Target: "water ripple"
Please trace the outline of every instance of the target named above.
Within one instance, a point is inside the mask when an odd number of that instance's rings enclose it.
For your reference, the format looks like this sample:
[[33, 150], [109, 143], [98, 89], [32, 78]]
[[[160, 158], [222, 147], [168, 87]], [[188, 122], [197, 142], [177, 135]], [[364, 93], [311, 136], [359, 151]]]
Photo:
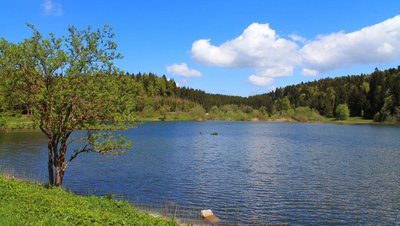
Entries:
[[[223, 224], [293, 224], [297, 225], [342, 224], [363, 224], [394, 225], [400, 221], [400, 164], [400, 128], [375, 126], [350, 126], [322, 124], [229, 122], [182, 122], [180, 123], [146, 123], [136, 129], [121, 131], [134, 141], [134, 149], [122, 157], [105, 158], [95, 155], [87, 155], [77, 159], [67, 171], [65, 182], [67, 189], [84, 194], [93, 193], [103, 195], [112, 194], [129, 200], [134, 203], [145, 203], [153, 208], [171, 206], [175, 212], [179, 209], [180, 216], [197, 217], [200, 209], [210, 208], [220, 217]], [[7, 171], [37, 180], [45, 181], [46, 157], [44, 137], [37, 133], [0, 133], [0, 171]], [[219, 136], [210, 136], [213, 131], [218, 131]]]

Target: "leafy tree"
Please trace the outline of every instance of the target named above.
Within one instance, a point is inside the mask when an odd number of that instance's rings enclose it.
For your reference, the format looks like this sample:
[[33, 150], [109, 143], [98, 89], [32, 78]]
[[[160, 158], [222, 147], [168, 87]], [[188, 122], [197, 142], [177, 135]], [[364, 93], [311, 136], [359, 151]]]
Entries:
[[393, 95], [390, 94], [390, 92], [387, 92], [386, 96], [384, 99], [384, 104], [379, 112], [375, 114], [374, 119], [374, 121], [382, 122], [386, 121], [390, 121], [392, 117], [391, 118], [392, 113], [391, 115], [392, 108], [394, 113], [393, 99]]
[[61, 188], [65, 171], [72, 160], [82, 153], [93, 152], [102, 154], [115, 153], [120, 153], [129, 148], [130, 143], [120, 136], [116, 137], [111, 132], [103, 133], [88, 131], [87, 136], [80, 138], [80, 143], [84, 142], [84, 146], [74, 151], [71, 156], [67, 158], [68, 145], [75, 140], [70, 139], [72, 132], [79, 128], [86, 129], [100, 121], [113, 121], [115, 103], [118, 98], [114, 93], [118, 88], [113, 81], [113, 75], [117, 70], [113, 64], [113, 60], [121, 58], [120, 54], [116, 52], [116, 44], [113, 40], [114, 36], [109, 25], [95, 31], [90, 28], [83, 30], [79, 30], [74, 27], [69, 27], [67, 37], [58, 38], [53, 34], [46, 38], [32, 25], [28, 25], [33, 31], [32, 37], [26, 39], [22, 42], [15, 44], [11, 43], [1, 45], [0, 76], [11, 76], [17, 80], [16, 91], [32, 103], [31, 109], [39, 123], [40, 130], [48, 137], [48, 174], [49, 184]]
[[167, 105], [162, 105], [160, 108], [160, 112], [162, 116], [161, 120], [164, 121], [166, 120], [167, 114], [170, 110], [170, 107]]
[[279, 109], [282, 111], [288, 111], [291, 107], [291, 103], [288, 97], [286, 95], [279, 103]]
[[218, 107], [214, 105], [214, 106], [211, 107], [208, 113], [209, 113], [209, 118], [212, 119], [216, 119], [220, 116], [221, 112], [219, 108], [220, 107]]
[[328, 117], [333, 117], [334, 112], [335, 98], [335, 91], [332, 87], [328, 87], [330, 88], [327, 88], [326, 92], [324, 92], [322, 104], [323, 106], [323, 114]]
[[335, 115], [336, 113], [336, 119], [341, 120], [345, 120], [350, 116], [350, 112], [348, 107], [347, 104], [339, 104], [336, 108]]
[[192, 120], [203, 120], [205, 117], [205, 112], [204, 108], [198, 105], [198, 106], [193, 107], [190, 111], [190, 116]]

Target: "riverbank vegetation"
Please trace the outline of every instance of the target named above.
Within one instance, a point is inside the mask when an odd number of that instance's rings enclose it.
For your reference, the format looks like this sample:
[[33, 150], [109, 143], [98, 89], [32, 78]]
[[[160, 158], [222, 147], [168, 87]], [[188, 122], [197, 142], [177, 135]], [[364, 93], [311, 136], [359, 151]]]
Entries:
[[42, 185], [4, 177], [0, 175], [0, 225], [178, 225], [174, 220], [157, 218], [136, 209], [127, 202], [114, 200], [106, 197], [88, 196], [90, 197], [79, 196], [72, 193], [55, 189], [48, 189]]
[[[211, 94], [185, 87], [178, 87], [174, 81], [168, 79], [164, 76], [159, 77], [151, 73], [141, 73], [135, 74], [121, 73], [113, 77], [111, 83], [115, 84], [115, 92], [108, 95], [116, 95], [113, 107], [115, 116], [130, 122], [153, 121], [221, 120], [244, 121], [280, 121], [353, 123], [380, 123], [391, 124], [400, 122], [400, 82], [399, 69], [391, 69], [383, 71], [378, 70], [368, 75], [361, 75], [333, 78], [329, 78], [282, 88], [278, 88], [274, 91], [266, 94], [247, 97], [232, 96]], [[32, 112], [27, 105], [12, 97], [15, 93], [8, 94], [3, 92], [0, 117], [0, 128], [7, 128], [12, 129], [37, 127], [38, 123], [33, 121]], [[104, 127], [100, 122], [97, 126], [92, 125], [93, 129]], [[3, 83], [3, 87], [7, 85]]]

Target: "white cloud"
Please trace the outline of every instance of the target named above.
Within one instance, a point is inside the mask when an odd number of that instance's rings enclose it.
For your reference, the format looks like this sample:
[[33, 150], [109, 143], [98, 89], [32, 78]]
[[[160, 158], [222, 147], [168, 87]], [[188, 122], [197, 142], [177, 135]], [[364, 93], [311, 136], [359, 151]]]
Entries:
[[311, 69], [307, 68], [303, 68], [302, 70], [302, 74], [305, 76], [317, 76], [319, 72], [316, 70]]
[[49, 15], [62, 16], [63, 14], [62, 5], [60, 3], [54, 2], [51, 0], [44, 0], [44, 1], [41, 5], [41, 6], [46, 14]]
[[254, 23], [247, 27], [240, 36], [225, 42], [218, 46], [211, 44], [211, 39], [203, 39], [195, 41], [192, 46], [191, 53], [193, 59], [200, 63], [211, 66], [215, 66], [229, 68], [251, 68], [256, 72], [249, 77], [249, 81], [256, 85], [268, 85], [272, 83], [274, 78], [292, 75], [295, 67], [300, 67], [304, 76], [315, 76], [322, 72], [328, 72], [334, 70], [362, 64], [369, 64], [386, 63], [400, 59], [400, 15], [399, 15], [377, 24], [350, 33], [340, 32], [317, 36], [314, 40], [308, 40], [296, 34], [289, 35], [291, 40], [280, 37], [275, 30], [271, 29], [268, 24], [264, 24]]
[[250, 82], [255, 85], [266, 86], [264, 85], [269, 85], [273, 83], [273, 78], [261, 76], [253, 75], [252, 75], [248, 77], [249, 82]]
[[293, 40], [293, 41], [303, 43], [303, 44], [307, 42], [308, 40], [305, 38], [297, 34], [294, 33], [288, 36]]
[[202, 74], [197, 70], [188, 68], [187, 64], [186, 63], [183, 63], [179, 64], [174, 64], [166, 67], [166, 71], [174, 75], [186, 77], [201, 77]]
[[207, 65], [214, 66], [236, 68], [253, 68], [258, 72], [248, 80], [254, 84], [265, 84], [274, 77], [284, 76], [288, 75], [288, 72], [292, 73], [293, 67], [301, 62], [301, 57], [297, 54], [299, 48], [297, 44], [289, 40], [284, 39], [278, 36], [274, 30], [270, 28], [268, 24], [254, 23], [247, 27], [240, 36], [232, 40], [227, 41], [219, 46], [212, 45], [209, 40], [204, 39], [195, 41], [192, 46], [191, 54], [194, 59], [199, 62]]
[[400, 58], [400, 15], [395, 17], [371, 26], [363, 28], [360, 30], [348, 33], [341, 32], [318, 36], [315, 40], [305, 45], [301, 50], [301, 54], [303, 58], [304, 64], [308, 69], [320, 72], [326, 72], [337, 69], [349, 67], [362, 64], [374, 64], [393, 61]]

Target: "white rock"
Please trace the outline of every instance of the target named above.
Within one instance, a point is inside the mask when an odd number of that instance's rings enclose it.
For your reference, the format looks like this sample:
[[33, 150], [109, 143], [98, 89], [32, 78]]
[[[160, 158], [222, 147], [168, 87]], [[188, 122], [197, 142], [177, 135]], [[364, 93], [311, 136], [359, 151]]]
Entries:
[[206, 210], [201, 210], [201, 217], [204, 218], [208, 218], [215, 215], [213, 213], [212, 210], [208, 209]]

